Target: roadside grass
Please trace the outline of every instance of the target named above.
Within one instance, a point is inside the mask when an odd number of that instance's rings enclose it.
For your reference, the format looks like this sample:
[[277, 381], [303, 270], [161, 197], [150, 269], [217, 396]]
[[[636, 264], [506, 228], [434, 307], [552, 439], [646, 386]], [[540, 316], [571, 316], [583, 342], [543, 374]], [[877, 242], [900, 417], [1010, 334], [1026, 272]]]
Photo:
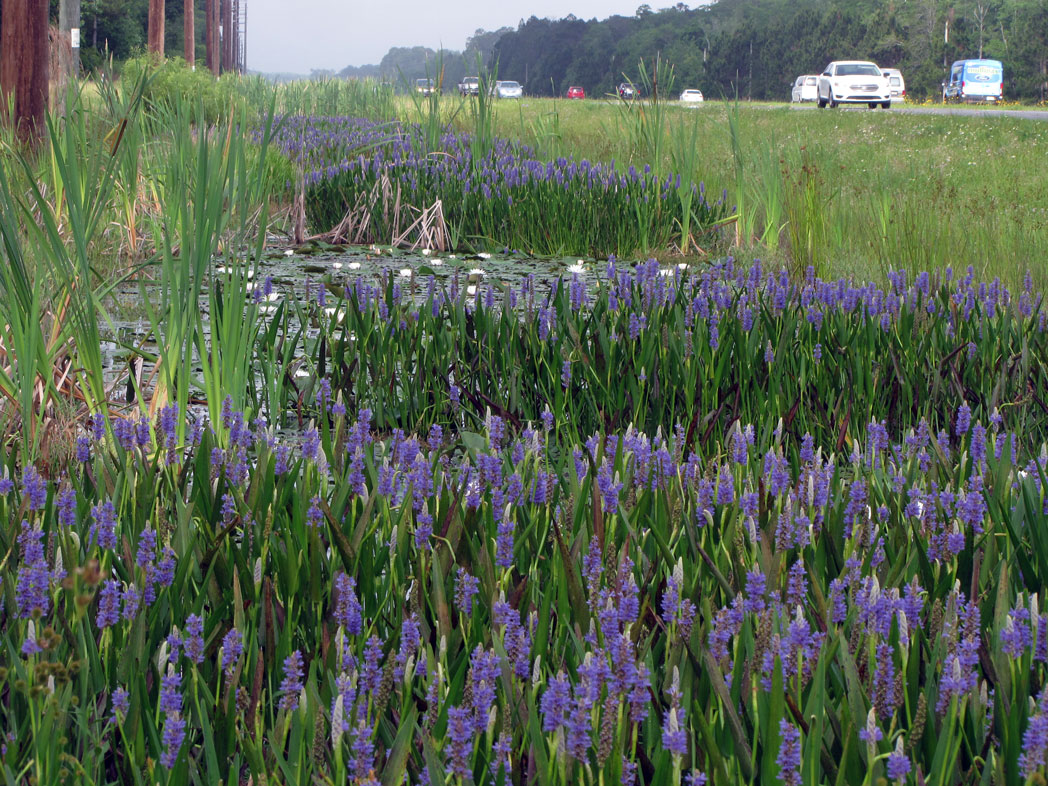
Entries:
[[[699, 107], [668, 106], [667, 135], [695, 123], [701, 153], [694, 158], [694, 171], [680, 173], [704, 181], [711, 192], [729, 191], [729, 202], [744, 204], [753, 215], [740, 220], [753, 226], [753, 237], [742, 237], [737, 257], [759, 256], [769, 262], [797, 263], [805, 257], [794, 249], [788, 233], [768, 233], [767, 191], [780, 190], [787, 201], [805, 198], [803, 190], [789, 187], [804, 176], [815, 183], [822, 198], [820, 206], [827, 274], [883, 277], [888, 269], [964, 269], [972, 265], [977, 274], [1017, 284], [1029, 268], [1038, 287], [1048, 282], [1048, 272], [1036, 262], [1048, 253], [1048, 213], [1043, 204], [1045, 177], [1042, 163], [1048, 155], [1048, 124], [1022, 118], [913, 115], [869, 110], [817, 111], [770, 104], [738, 104], [739, 143], [744, 166], [744, 199], [738, 199], [729, 126], [731, 102], [709, 101]], [[537, 118], [557, 117], [562, 149], [580, 159], [615, 161], [620, 167], [651, 165], [657, 173], [672, 170], [668, 145], [660, 161], [647, 161], [620, 120], [617, 99], [577, 100], [527, 98], [520, 102], [495, 102], [495, 133], [538, 146], [541, 140], [533, 136]], [[771, 182], [768, 162], [778, 160], [780, 183]], [[788, 203], [781, 211], [787, 215], [805, 213]]]

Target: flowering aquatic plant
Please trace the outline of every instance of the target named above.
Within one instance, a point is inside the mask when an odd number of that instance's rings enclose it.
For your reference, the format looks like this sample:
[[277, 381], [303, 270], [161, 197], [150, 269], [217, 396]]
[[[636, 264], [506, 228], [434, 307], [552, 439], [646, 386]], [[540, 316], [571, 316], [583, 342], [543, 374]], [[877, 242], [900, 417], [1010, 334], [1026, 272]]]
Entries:
[[[758, 270], [723, 266], [697, 277], [617, 266], [573, 306], [568, 286], [543, 299], [528, 285], [490, 305], [433, 291], [422, 303], [360, 280], [343, 304], [362, 354], [325, 327], [327, 344], [359, 377], [332, 375], [301, 435], [247, 427], [252, 417], [220, 402], [218, 424], [171, 424], [172, 415], [87, 433], [86, 457], [56, 477], [24, 467], [0, 495], [11, 555], [5, 582], [2, 724], [12, 730], [3, 763], [44, 783], [70, 776], [179, 783], [202, 777], [409, 783], [535, 779], [548, 783], [797, 782], [976, 778], [1020, 767], [1023, 775], [1044, 774], [1042, 687], [1048, 665], [1048, 626], [1042, 593], [1048, 574], [1045, 429], [1025, 382], [1042, 371], [1044, 339], [1035, 297], [1028, 311], [972, 281], [879, 288], [815, 280], [795, 284]], [[944, 364], [964, 394], [930, 390], [919, 403], [899, 387], [827, 416], [836, 373], [871, 374], [858, 353], [862, 344], [910, 359], [897, 373]], [[1025, 371], [995, 366], [998, 408], [980, 382], [1013, 341], [1035, 349]], [[419, 407], [383, 392], [441, 361], [445, 376], [413, 388]], [[700, 372], [722, 377], [689, 404], [670, 387]], [[531, 389], [499, 363], [495, 346], [528, 370]], [[826, 348], [818, 370], [798, 356], [818, 342]], [[634, 423], [616, 419], [618, 395], [639, 415]], [[458, 395], [441, 388], [451, 367]], [[573, 360], [567, 389], [562, 376], [565, 354]], [[645, 317], [632, 342], [628, 325]]]
[[[682, 204], [687, 204], [693, 234], [699, 237], [730, 215], [724, 194], [711, 202], [702, 183], [682, 183], [680, 175], [658, 176], [650, 170], [565, 158], [545, 162], [526, 146], [500, 138], [482, 149], [469, 134], [444, 131], [433, 149], [419, 125], [381, 124], [357, 118], [284, 117], [273, 141], [280, 150], [304, 167], [307, 215], [313, 225], [326, 230], [336, 226], [349, 214], [367, 212], [367, 233], [356, 240], [387, 243], [408, 227], [397, 224], [398, 214], [390, 209], [389, 198], [396, 191], [400, 202], [421, 210], [439, 202], [453, 245], [466, 244], [518, 249], [535, 254], [610, 254], [669, 247], [682, 221]], [[682, 189], [690, 192], [685, 203], [676, 196]]]

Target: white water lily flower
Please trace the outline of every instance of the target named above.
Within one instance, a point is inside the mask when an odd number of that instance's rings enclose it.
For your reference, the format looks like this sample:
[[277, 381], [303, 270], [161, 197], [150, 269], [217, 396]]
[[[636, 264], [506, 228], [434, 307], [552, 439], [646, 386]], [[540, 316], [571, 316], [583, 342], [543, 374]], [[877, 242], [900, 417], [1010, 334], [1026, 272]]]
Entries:
[[[241, 272], [240, 270], [234, 267], [222, 266], [216, 268], [216, 274], [225, 275], [232, 275]], [[243, 271], [243, 275], [249, 280], [254, 277], [254, 270], [248, 269]]]
[[304, 368], [300, 367], [295, 371], [295, 377], [300, 378], [308, 377], [310, 375], [308, 370]]
[[430, 264], [434, 266], [438, 266], [443, 264], [443, 261], [439, 258], [433, 258], [430, 263]]
[[577, 261], [579, 262], [573, 264], [568, 267], [568, 272], [573, 273], [583, 273], [583, 264], [581, 260]]
[[399, 276], [406, 278], [410, 278], [413, 274], [412, 269], [408, 268], [404, 268], [399, 270]]
[[486, 252], [480, 252], [477, 256], [482, 259], [489, 259], [491, 256], [491, 254]]
[[682, 262], [677, 264], [677, 268], [682, 271], [687, 269], [688, 267], [687, 263]]
[[294, 250], [289, 248], [284, 251], [284, 255], [287, 256], [293, 256], [294, 254]]
[[478, 288], [474, 285], [468, 285], [466, 291], [468, 296], [475, 296]]
[[483, 277], [485, 274], [485, 270], [478, 268], [473, 268], [468, 271], [468, 275], [471, 277]]
[[351, 262], [348, 266], [349, 269], [354, 270], [358, 269], [361, 267], [361, 263], [357, 262]]
[[331, 266], [335, 269], [340, 269], [344, 266], [342, 262], [333, 262]]
[[421, 252], [423, 256], [430, 256], [432, 253], [432, 249], [426, 248], [422, 248]]

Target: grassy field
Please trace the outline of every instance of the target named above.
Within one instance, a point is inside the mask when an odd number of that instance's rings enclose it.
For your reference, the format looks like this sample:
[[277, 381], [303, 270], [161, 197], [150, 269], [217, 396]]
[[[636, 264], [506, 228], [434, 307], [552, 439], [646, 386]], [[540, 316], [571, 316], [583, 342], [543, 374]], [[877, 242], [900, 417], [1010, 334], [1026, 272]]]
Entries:
[[[711, 101], [698, 108], [667, 105], [667, 140], [695, 126], [701, 149], [689, 174], [715, 192], [725, 189], [740, 208], [742, 255], [792, 263], [813, 262], [825, 272], [883, 279], [888, 268], [927, 269], [974, 267], [979, 276], [999, 277], [1015, 285], [1029, 268], [1042, 286], [1048, 280], [1042, 260], [1048, 255], [1048, 213], [1043, 204], [1045, 181], [1043, 162], [1048, 159], [1048, 123], [1020, 118], [911, 115], [888, 111], [799, 111], [784, 105], [751, 105]], [[639, 103], [626, 113], [617, 102], [526, 99], [519, 103], [502, 102], [494, 108], [498, 135], [519, 138], [546, 153], [641, 166], [647, 162], [659, 171], [673, 171], [669, 150], [656, 162], [630, 138], [630, 115], [649, 111]], [[457, 122], [468, 128], [468, 119], [459, 114]], [[737, 129], [737, 145], [733, 146], [733, 128]]]

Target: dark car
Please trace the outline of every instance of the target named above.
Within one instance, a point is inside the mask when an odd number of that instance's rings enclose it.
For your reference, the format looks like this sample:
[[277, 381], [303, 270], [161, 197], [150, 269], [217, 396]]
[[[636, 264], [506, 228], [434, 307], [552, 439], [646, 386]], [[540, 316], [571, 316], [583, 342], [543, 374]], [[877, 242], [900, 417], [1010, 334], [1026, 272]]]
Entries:
[[567, 99], [585, 99], [585, 92], [583, 88], [579, 86], [570, 86], [567, 91]]
[[634, 86], [626, 82], [618, 84], [617, 92], [619, 97], [625, 99], [632, 99], [636, 97], [637, 92]]

